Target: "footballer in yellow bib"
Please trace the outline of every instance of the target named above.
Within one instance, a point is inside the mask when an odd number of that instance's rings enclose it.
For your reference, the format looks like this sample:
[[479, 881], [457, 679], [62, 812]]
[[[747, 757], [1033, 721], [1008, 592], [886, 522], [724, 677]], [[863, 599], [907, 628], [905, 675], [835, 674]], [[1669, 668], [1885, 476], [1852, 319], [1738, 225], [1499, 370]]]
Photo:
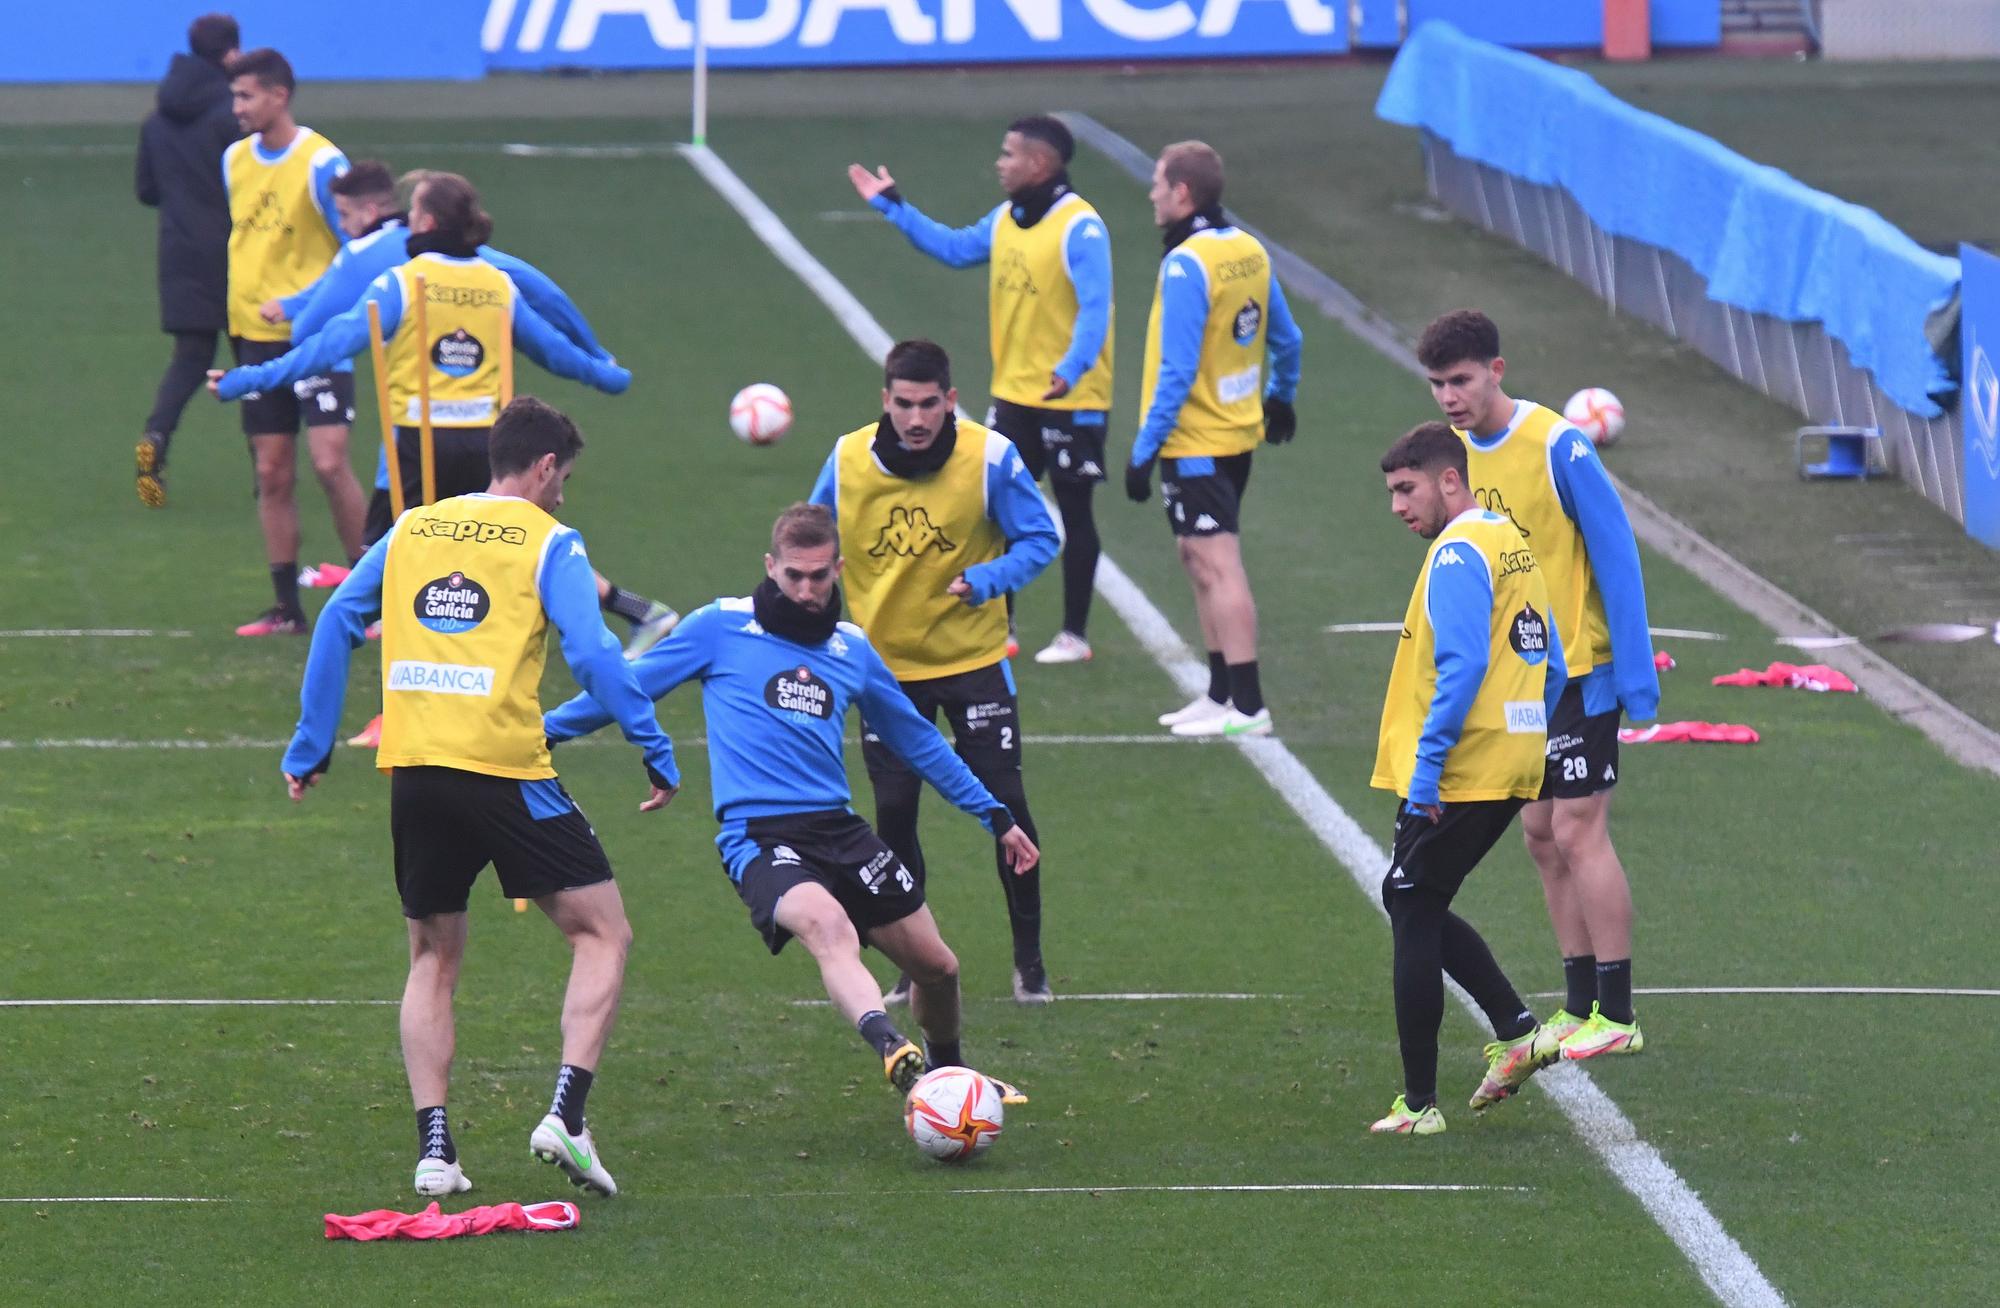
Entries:
[[1256, 446], [1293, 438], [1302, 338], [1262, 246], [1254, 237], [1230, 224], [1222, 208], [1223, 167], [1220, 155], [1202, 141], [1183, 141], [1167, 147], [1156, 162], [1149, 196], [1165, 248], [1147, 330], [1142, 388], [1143, 419], [1124, 472], [1127, 496], [1138, 504], [1150, 500], [1152, 466], [1162, 463], [1161, 498], [1194, 594], [1207, 649], [1211, 678], [1207, 694], [1157, 718], [1177, 736], [1266, 735], [1274, 728], [1260, 685], [1255, 605], [1239, 547], [1240, 513]]
[[1590, 439], [1549, 409], [1506, 395], [1498, 328], [1484, 313], [1466, 308], [1442, 315], [1426, 327], [1416, 349], [1434, 398], [1468, 448], [1470, 489], [1482, 507], [1506, 516], [1526, 539], [1547, 578], [1554, 620], [1567, 647], [1568, 685], [1551, 718], [1544, 786], [1523, 817], [1524, 834], [1541, 876], [1563, 960], [1567, 999], [1550, 1024], [1565, 1032], [1565, 1057], [1637, 1052], [1644, 1045], [1630, 1008], [1632, 895], [1608, 830], [1609, 795], [1619, 780], [1618, 732], [1622, 715], [1638, 722], [1656, 717], [1660, 695], [1638, 549], [1620, 497]]
[[988, 266], [992, 402], [985, 423], [1015, 443], [1033, 479], [1048, 474], [1063, 521], [1064, 628], [1035, 658], [1043, 664], [1078, 663], [1093, 657], [1085, 635], [1100, 547], [1091, 494], [1106, 477], [1106, 423], [1113, 392], [1114, 339], [1109, 231], [1095, 209], [1072, 189], [1066, 168], [1074, 153], [1074, 138], [1059, 118], [1037, 115], [1015, 120], [1004, 134], [995, 168], [1007, 199], [970, 227], [950, 228], [928, 217], [903, 197], [886, 170], [850, 165], [849, 177], [859, 194], [923, 252], [953, 267]]
[[1379, 1134], [1428, 1135], [1446, 1130], [1437, 1090], [1438, 1039], [1447, 973], [1477, 1001], [1497, 1036], [1485, 1049], [1486, 1072], [1468, 1102], [1477, 1111], [1501, 1102], [1559, 1055], [1556, 1035], [1537, 1022], [1474, 928], [1450, 910], [1458, 888], [1540, 786], [1548, 718], [1564, 684], [1562, 640], [1548, 614], [1550, 596], [1541, 571], [1518, 531], [1502, 516], [1479, 507], [1466, 483], [1466, 449], [1449, 426], [1429, 421], [1401, 437], [1380, 460], [1395, 515], [1431, 544], [1408, 607], [1387, 690], [1372, 785], [1398, 795], [1392, 861], [1381, 890], [1392, 928], [1394, 1009], [1404, 1072], [1404, 1090], [1370, 1129]]
[[359, 561], [323, 610], [307, 662], [298, 724], [282, 763], [290, 796], [300, 801], [330, 763], [352, 650], [364, 644], [363, 628], [380, 612], [387, 720], [377, 766], [388, 771], [395, 881], [407, 930], [410, 966], [400, 1019], [419, 1147], [412, 1186], [420, 1197], [447, 1197], [472, 1188], [449, 1131], [447, 1101], [453, 1052], [453, 995], [467, 942], [469, 892], [489, 864], [508, 898], [534, 901], [566, 938], [573, 956], [552, 1106], [530, 1132], [530, 1152], [563, 1170], [573, 1183], [608, 1196], [618, 1190], [584, 1121], [584, 1105], [616, 1012], [631, 933], [608, 859], [590, 824], [554, 775], [536, 697], [551, 625], [575, 678], [642, 752], [651, 789], [642, 811], [664, 807], [680, 782], [672, 747], [597, 610], [595, 585], [581, 537], [553, 517], [583, 441], [572, 422], [543, 402], [524, 396], [508, 405], [492, 427], [490, 489], [410, 510]]
[[[1017, 694], [1008, 658], [1005, 596], [1025, 586], [1054, 558], [1059, 544], [1054, 523], [1015, 446], [999, 433], [954, 416], [957, 397], [945, 351], [929, 341], [903, 341], [891, 350], [885, 363], [882, 417], [838, 439], [809, 496], [836, 516], [848, 609], [925, 721], [945, 714], [958, 755], [1035, 840], [1021, 772], [1022, 740]], [[876, 830], [922, 883], [926, 869], [916, 827], [921, 779], [868, 728], [864, 713], [863, 754], [877, 800]], [[1040, 867], [1017, 874], [996, 844], [996, 860], [1013, 934], [1016, 998], [1032, 1004], [1052, 998], [1040, 950]]]

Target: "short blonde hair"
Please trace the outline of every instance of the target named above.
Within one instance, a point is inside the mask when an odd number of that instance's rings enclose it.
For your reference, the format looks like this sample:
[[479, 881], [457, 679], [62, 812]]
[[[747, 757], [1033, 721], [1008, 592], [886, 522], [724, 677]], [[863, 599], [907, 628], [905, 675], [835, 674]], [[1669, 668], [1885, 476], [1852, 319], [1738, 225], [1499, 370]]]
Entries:
[[1224, 171], [1222, 158], [1214, 148], [1201, 141], [1189, 140], [1168, 145], [1160, 154], [1165, 179], [1170, 186], [1183, 184], [1187, 186], [1191, 200], [1197, 210], [1209, 208], [1220, 202], [1224, 185]]
[[797, 502], [786, 508], [775, 521], [771, 537], [771, 553], [775, 558], [788, 550], [811, 549], [830, 544], [838, 546], [838, 530], [833, 514], [824, 506], [806, 502]]

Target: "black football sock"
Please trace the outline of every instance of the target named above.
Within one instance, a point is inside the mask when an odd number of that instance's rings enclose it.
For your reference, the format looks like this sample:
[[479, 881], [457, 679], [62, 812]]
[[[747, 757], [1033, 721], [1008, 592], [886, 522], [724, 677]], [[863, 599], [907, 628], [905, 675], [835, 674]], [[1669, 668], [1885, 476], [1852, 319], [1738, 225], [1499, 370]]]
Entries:
[[929, 1068], [964, 1066], [960, 1039], [954, 1038], [948, 1041], [934, 1041], [926, 1040], [926, 1061]]
[[1607, 1020], [1628, 1025], [1633, 1021], [1631, 960], [1628, 958], [1595, 963], [1598, 1009]]
[[302, 615], [303, 611], [298, 588], [298, 566], [296, 562], [269, 565], [276, 602], [276, 607], [287, 615]]
[[1264, 709], [1257, 661], [1253, 660], [1245, 663], [1227, 665], [1227, 671], [1231, 702], [1238, 712], [1247, 716], [1254, 716]]
[[601, 608], [618, 615], [635, 625], [644, 621], [651, 607], [651, 601], [645, 597], [612, 585], [607, 595], [600, 600]]
[[421, 1157], [441, 1159], [448, 1164], [457, 1162], [457, 1152], [447, 1122], [447, 1110], [442, 1105], [417, 1109], [416, 1114]]
[[1598, 999], [1597, 961], [1593, 954], [1563, 958], [1563, 967], [1566, 985], [1565, 1011], [1579, 1018], [1586, 1018], [1590, 1015], [1592, 1003]]
[[864, 1014], [856, 1023], [857, 1030], [864, 1040], [868, 1043], [884, 1058], [907, 1042], [904, 1037], [893, 1025], [884, 1011], [877, 1009]]
[[1224, 655], [1218, 651], [1209, 651], [1207, 656], [1209, 667], [1209, 685], [1206, 698], [1216, 703], [1223, 704], [1229, 702], [1230, 688], [1230, 669]]
[[[1041, 960], [1041, 861], [1025, 873], [1015, 873], [1007, 864], [1004, 847], [995, 841], [995, 864], [1007, 907], [1015, 964]], [[1018, 769], [989, 770], [976, 774], [995, 797], [1008, 808], [1018, 826], [1039, 847], [1040, 839], [1028, 805], [1021, 773]]]
[[566, 1130], [573, 1136], [582, 1132], [585, 1120], [584, 1107], [586, 1098], [594, 1079], [594, 1073], [583, 1068], [564, 1063], [559, 1069], [554, 1096], [549, 1111], [560, 1117]]

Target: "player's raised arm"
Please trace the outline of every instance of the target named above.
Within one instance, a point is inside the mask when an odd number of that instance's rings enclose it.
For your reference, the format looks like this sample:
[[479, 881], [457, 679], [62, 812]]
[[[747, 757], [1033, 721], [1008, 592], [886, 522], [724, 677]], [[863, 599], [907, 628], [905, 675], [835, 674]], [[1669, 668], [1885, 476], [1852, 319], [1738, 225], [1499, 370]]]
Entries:
[[859, 164], [849, 164], [848, 175], [858, 195], [891, 222], [920, 251], [952, 267], [963, 268], [984, 263], [990, 258], [993, 226], [1004, 205], [995, 208], [969, 227], [952, 228], [929, 217], [905, 200], [885, 167], [871, 173]]
[[524, 296], [517, 293], [512, 306], [515, 343], [535, 362], [555, 375], [583, 382], [609, 394], [620, 394], [630, 387], [631, 373], [620, 365], [588, 354], [556, 329], [534, 309]]
[[[701, 678], [709, 670], [715, 606], [710, 604], [683, 619], [669, 636], [627, 664], [641, 693], [656, 702], [689, 680]], [[586, 690], [544, 715], [544, 730], [548, 740], [558, 743], [593, 733], [614, 721], [613, 715]]]
[[527, 261], [487, 245], [477, 247], [480, 257], [509, 276], [525, 301], [553, 327], [586, 354], [603, 361], [609, 361], [614, 357], [600, 342], [580, 309], [551, 277]]
[[378, 303], [384, 337], [392, 336], [400, 323], [403, 305], [400, 285], [393, 276], [385, 275], [375, 280], [361, 303], [330, 320], [323, 330], [269, 363], [210, 371], [210, 387], [223, 401], [233, 401], [253, 392], [272, 390], [323, 371], [352, 357], [367, 345], [369, 338], [368, 303]]
[[858, 698], [864, 721], [885, 743], [951, 803], [976, 819], [990, 832], [998, 835], [1014, 825], [1012, 814], [965, 765], [933, 723], [918, 714], [892, 672], [871, 645], [864, 647], [865, 681]]

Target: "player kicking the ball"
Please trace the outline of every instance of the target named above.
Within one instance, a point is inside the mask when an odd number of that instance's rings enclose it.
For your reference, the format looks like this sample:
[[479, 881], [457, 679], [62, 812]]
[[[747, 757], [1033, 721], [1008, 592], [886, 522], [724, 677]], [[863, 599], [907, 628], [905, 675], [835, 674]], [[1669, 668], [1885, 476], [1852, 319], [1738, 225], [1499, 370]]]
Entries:
[[1540, 794], [1548, 723], [1565, 684], [1562, 642], [1550, 617], [1550, 593], [1535, 555], [1505, 516], [1480, 508], [1466, 482], [1467, 449], [1448, 425], [1430, 421], [1401, 437], [1381, 459], [1394, 514], [1432, 544], [1407, 609], [1385, 700], [1372, 786], [1399, 794], [1391, 865], [1381, 891], [1392, 929], [1394, 1005], [1404, 1071], [1404, 1091], [1371, 1130], [1385, 1134], [1435, 1134], [1446, 1129], [1435, 1100], [1438, 1035], [1444, 1012], [1443, 974], [1448, 974], [1478, 1002], [1498, 1037], [1485, 1048], [1488, 1071], [1469, 1102], [1479, 1111], [1513, 1095], [1533, 1073], [1558, 1058], [1558, 1039], [1528, 1010], [1475, 929], [1449, 910], [1459, 887], [1526, 803]]
[[[841, 559], [835, 520], [824, 507], [799, 503], [782, 512], [774, 525], [765, 581], [748, 597], [719, 599], [688, 616], [672, 635], [631, 665], [641, 689], [657, 700], [690, 679], [702, 682], [719, 849], [727, 874], [773, 955], [796, 935], [819, 964], [828, 997], [882, 1059], [887, 1081], [905, 1093], [930, 1066], [961, 1065], [959, 961], [941, 937], [920, 885], [900, 859], [851, 808], [842, 739], [848, 709], [858, 706], [879, 738], [951, 801], [997, 836], [1015, 873], [1032, 870], [1040, 856], [1034, 842], [913, 706], [860, 627], [839, 620]], [[926, 1040], [926, 1051], [905, 1038], [887, 1018], [882, 991], [860, 956], [864, 942], [877, 948], [912, 979], [911, 1011]], [[545, 716], [549, 742], [569, 741], [612, 722], [611, 713], [581, 694]], [[1026, 1101], [1003, 1084], [1005, 1103]]]

